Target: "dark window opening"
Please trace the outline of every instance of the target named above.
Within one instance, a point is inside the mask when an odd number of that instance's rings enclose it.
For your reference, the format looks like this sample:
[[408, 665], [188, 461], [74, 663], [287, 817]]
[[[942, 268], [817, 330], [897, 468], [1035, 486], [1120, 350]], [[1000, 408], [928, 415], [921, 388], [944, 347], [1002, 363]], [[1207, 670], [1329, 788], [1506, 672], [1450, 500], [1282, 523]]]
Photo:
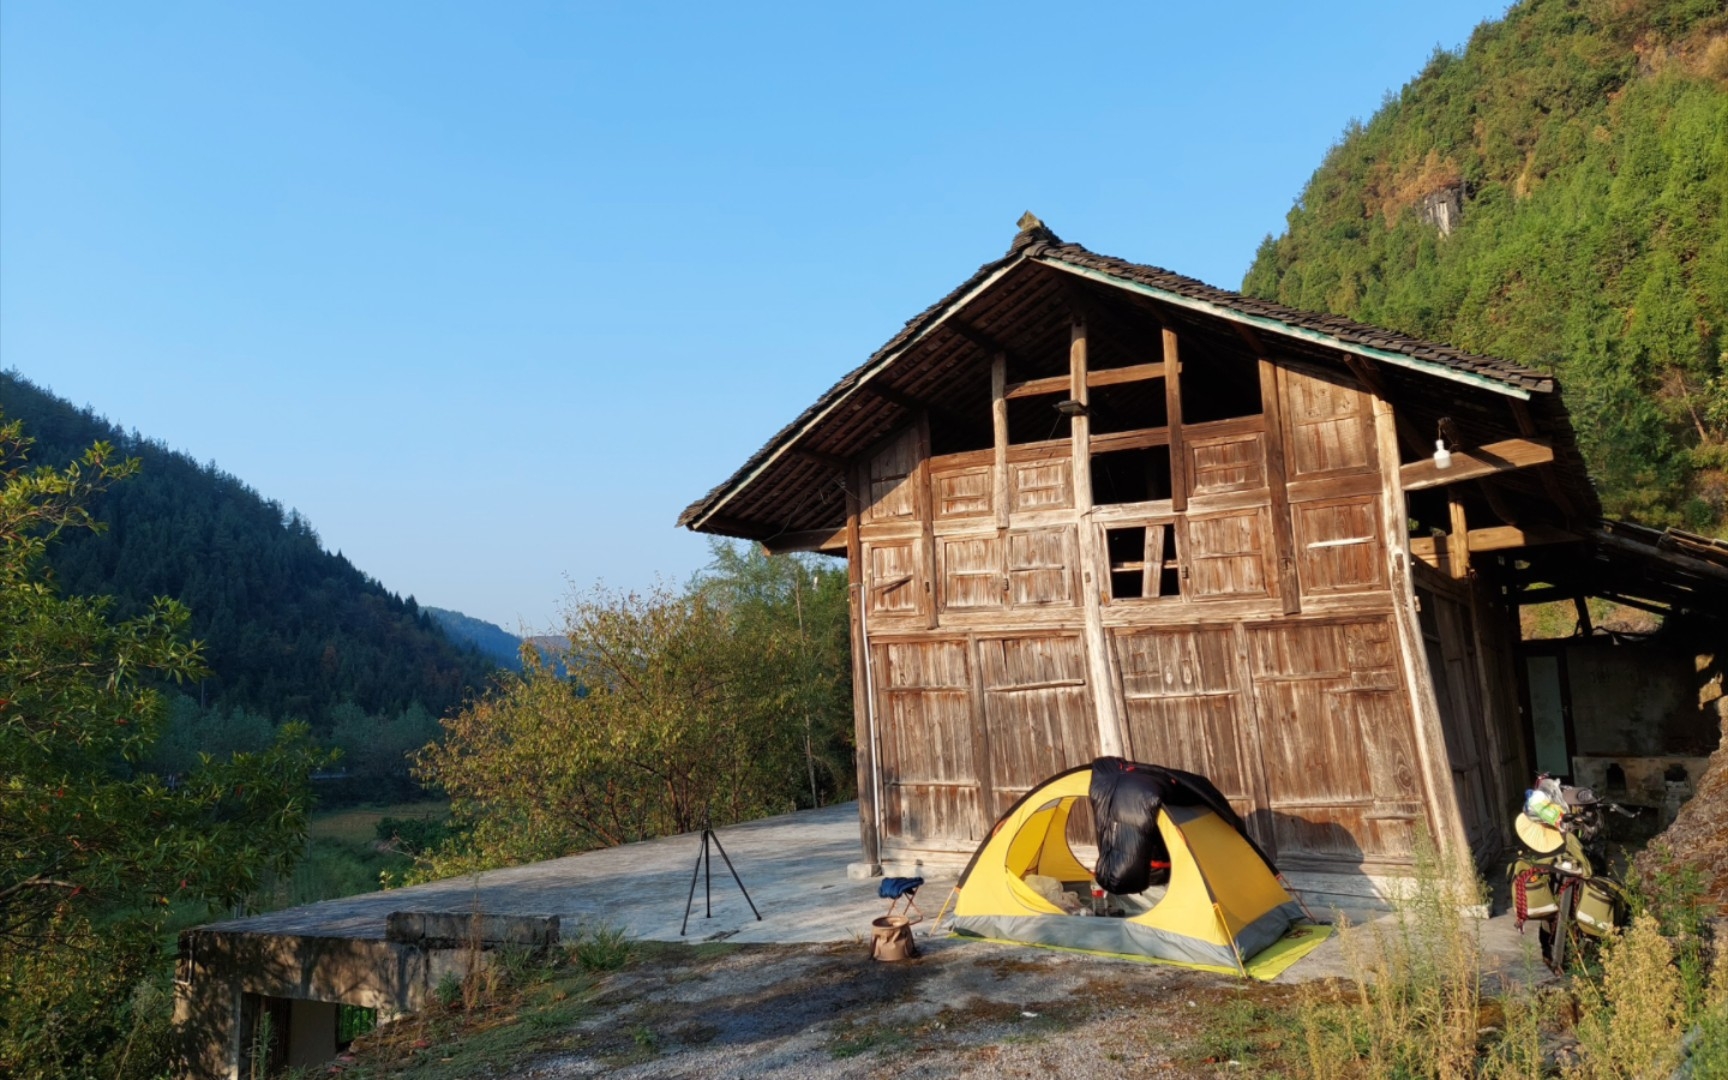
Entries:
[[1110, 595], [1112, 600], [1149, 598], [1168, 599], [1180, 596], [1180, 580], [1174, 525], [1158, 525], [1106, 529], [1106, 548], [1109, 565]]
[[931, 455], [936, 456], [991, 449], [994, 445], [994, 430], [987, 406], [981, 419], [974, 417], [970, 408], [964, 413], [935, 413], [930, 418], [930, 435]]
[[1008, 441], [1015, 445], [1071, 438], [1072, 418], [1056, 410], [1055, 405], [1069, 398], [1067, 392], [1008, 399]]
[[1238, 353], [1208, 349], [1195, 354], [1184, 353], [1180, 381], [1183, 423], [1192, 424], [1258, 415], [1263, 411], [1258, 360]]
[[1606, 790], [1611, 793], [1626, 793], [1626, 777], [1623, 767], [1617, 763], [1610, 763], [1606, 770], [1605, 782]]
[[1161, 378], [1089, 388], [1088, 410], [1092, 434], [1106, 434], [1168, 426], [1168, 417], [1165, 381]]
[[1436, 533], [1445, 534], [1450, 533], [1451, 519], [1450, 502], [1445, 488], [1431, 488], [1406, 494], [1408, 535], [1419, 537], [1430, 537]]
[[1143, 502], [1172, 498], [1170, 447], [1162, 445], [1134, 449], [1096, 453], [1091, 456], [1091, 480], [1094, 506]]

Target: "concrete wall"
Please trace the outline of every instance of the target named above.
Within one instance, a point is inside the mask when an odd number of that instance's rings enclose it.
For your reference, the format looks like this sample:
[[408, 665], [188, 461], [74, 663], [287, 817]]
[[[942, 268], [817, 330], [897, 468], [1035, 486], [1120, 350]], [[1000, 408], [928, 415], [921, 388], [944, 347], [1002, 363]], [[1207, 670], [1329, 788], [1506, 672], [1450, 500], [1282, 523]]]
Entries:
[[[472, 964], [489, 962], [496, 947], [508, 944], [542, 949], [559, 941], [558, 916], [487, 916], [416, 913], [410, 920], [392, 912], [388, 919], [397, 935], [413, 940], [387, 940], [377, 937], [251, 933], [206, 927], [181, 934], [177, 966], [175, 1020], [183, 1062], [182, 1075], [193, 1080], [238, 1080], [249, 1040], [247, 999], [288, 999], [289, 1064], [316, 1064], [335, 1054], [335, 1005], [344, 1004], [377, 1010], [379, 1023], [424, 1008], [445, 976], [463, 977]], [[457, 944], [459, 923], [486, 930], [471, 943]]]
[[1569, 646], [1566, 653], [1577, 755], [1581, 757], [1702, 757], [1716, 749], [1718, 719], [1700, 708], [1696, 653], [1654, 642], [1616, 644], [1605, 638]]

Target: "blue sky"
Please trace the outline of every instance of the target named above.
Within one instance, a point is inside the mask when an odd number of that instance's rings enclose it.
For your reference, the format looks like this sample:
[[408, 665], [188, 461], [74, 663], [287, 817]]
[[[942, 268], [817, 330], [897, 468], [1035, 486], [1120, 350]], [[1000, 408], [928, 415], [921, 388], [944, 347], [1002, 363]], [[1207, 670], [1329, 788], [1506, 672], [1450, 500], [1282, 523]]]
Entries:
[[393, 590], [516, 628], [550, 626], [571, 586], [643, 587], [659, 575], [681, 580], [707, 560], [705, 540], [671, 527], [676, 515], [914, 315], [1008, 245], [1019, 213], [1031, 208], [1066, 239], [1232, 287], [1343, 127], [1415, 74], [1436, 45], [1455, 47], [1504, 3], [819, 5], [614, 3], [78, 4], [9, 0], [0, 9], [0, 362], [73, 401], [221, 467], [309, 517], [325, 541]]

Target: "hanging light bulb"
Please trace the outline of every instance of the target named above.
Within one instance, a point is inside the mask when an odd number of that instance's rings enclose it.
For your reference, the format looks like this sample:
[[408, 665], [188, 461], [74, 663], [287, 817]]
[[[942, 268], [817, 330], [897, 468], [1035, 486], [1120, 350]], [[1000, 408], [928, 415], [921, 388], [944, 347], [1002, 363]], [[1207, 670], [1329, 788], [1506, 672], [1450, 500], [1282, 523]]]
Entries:
[[1446, 446], [1444, 439], [1440, 439], [1436, 441], [1436, 449], [1432, 458], [1436, 469], [1443, 470], [1450, 468], [1452, 461], [1452, 455]]

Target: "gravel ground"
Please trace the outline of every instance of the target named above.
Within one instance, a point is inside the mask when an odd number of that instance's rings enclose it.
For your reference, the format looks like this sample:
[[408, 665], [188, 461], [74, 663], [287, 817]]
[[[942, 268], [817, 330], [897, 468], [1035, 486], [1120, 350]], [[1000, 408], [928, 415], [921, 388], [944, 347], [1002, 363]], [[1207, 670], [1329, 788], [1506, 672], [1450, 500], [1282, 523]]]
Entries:
[[1115, 1076], [1127, 1072], [1174, 1077], [1241, 1075], [1243, 1070], [1227, 1061], [1207, 1061], [1198, 1021], [1234, 999], [1285, 1000], [1294, 990], [1171, 967], [940, 938], [924, 944], [924, 957], [895, 964], [873, 962], [864, 945], [744, 946], [718, 955], [660, 958], [613, 976], [565, 1050], [521, 1063], [508, 1075], [525, 1080], [606, 1076], [629, 1078], [771, 1078]]

